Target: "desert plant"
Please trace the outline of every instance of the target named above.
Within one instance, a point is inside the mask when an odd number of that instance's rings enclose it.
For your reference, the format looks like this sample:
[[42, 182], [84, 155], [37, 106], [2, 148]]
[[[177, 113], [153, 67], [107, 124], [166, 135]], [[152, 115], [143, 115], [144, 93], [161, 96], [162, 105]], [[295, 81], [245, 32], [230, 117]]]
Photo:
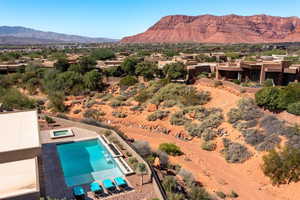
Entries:
[[138, 153], [143, 157], [146, 157], [152, 154], [152, 153], [149, 143], [145, 141], [135, 141], [133, 144], [133, 145]]
[[297, 115], [300, 115], [300, 101], [294, 103], [292, 103], [288, 105], [287, 110], [289, 113]]
[[180, 111], [173, 113], [171, 116], [170, 123], [173, 125], [182, 126], [186, 124], [188, 122], [192, 120], [190, 120], [183, 115], [185, 114], [181, 111]]
[[175, 156], [182, 155], [183, 153], [180, 149], [179, 147], [172, 143], [163, 143], [159, 145], [159, 150], [162, 151], [166, 152], [169, 155]]
[[241, 145], [241, 144], [233, 142], [228, 139], [225, 138], [223, 139], [224, 149], [221, 151], [228, 163], [241, 163], [245, 161], [251, 157], [251, 153], [248, 151], [246, 147]]
[[209, 141], [205, 141], [201, 144], [201, 148], [204, 150], [209, 151], [214, 151], [216, 148], [216, 144], [213, 142]]
[[121, 118], [126, 118], [127, 116], [127, 114], [125, 113], [120, 112], [116, 111], [113, 111], [112, 114], [114, 117]]
[[164, 111], [158, 110], [156, 111], [151, 114], [147, 116], [147, 120], [150, 121], [162, 120], [164, 118], [168, 116], [169, 112], [170, 111]]

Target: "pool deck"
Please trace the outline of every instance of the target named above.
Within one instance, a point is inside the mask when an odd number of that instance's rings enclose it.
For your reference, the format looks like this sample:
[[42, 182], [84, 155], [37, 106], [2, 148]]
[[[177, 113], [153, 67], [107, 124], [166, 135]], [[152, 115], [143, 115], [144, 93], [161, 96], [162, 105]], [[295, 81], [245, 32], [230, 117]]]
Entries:
[[[76, 128], [72, 122], [69, 123], [57, 121], [59, 125], [58, 127], [50, 127], [45, 125], [41, 125], [40, 130], [41, 128], [40, 135], [42, 146], [42, 153], [40, 165], [40, 169], [42, 169], [41, 186], [41, 190], [42, 196], [45, 196], [55, 198], [62, 198], [73, 199], [72, 188], [68, 187], [65, 182], [63, 173], [56, 148], [56, 144], [67, 142], [78, 141], [84, 140], [93, 139], [98, 137], [98, 134], [94, 131], [102, 129], [97, 127], [95, 130], [87, 130], [84, 125], [81, 127], [76, 124]], [[125, 200], [139, 200], [156, 198], [157, 196], [154, 189], [152, 183], [141, 185], [141, 177], [136, 174], [130, 176], [126, 176], [126, 179], [129, 185], [132, 189], [128, 191], [103, 197], [100, 199]], [[60, 129], [63, 128], [72, 128], [74, 135], [73, 137], [68, 137], [52, 139], [50, 135], [50, 130], [55, 129]], [[87, 192], [87, 199], [96, 199], [91, 192]], [[82, 185], [85, 191], [89, 191], [89, 185]], [[144, 178], [145, 181], [149, 180], [149, 176], [145, 175]]]

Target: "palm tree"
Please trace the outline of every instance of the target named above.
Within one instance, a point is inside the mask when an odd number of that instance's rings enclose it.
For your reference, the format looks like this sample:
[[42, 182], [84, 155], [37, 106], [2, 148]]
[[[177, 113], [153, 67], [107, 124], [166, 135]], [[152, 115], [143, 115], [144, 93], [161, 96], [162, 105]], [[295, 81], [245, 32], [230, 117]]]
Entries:
[[137, 173], [141, 175], [141, 185], [143, 185], [143, 175], [146, 174], [147, 174], [147, 169], [145, 164], [143, 163], [138, 163], [137, 168]]

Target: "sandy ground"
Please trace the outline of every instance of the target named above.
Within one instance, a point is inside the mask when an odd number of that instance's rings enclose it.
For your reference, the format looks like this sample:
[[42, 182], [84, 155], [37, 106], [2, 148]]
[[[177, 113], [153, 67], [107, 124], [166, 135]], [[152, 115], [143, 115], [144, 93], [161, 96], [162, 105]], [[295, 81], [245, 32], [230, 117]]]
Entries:
[[[235, 141], [242, 143], [248, 147], [250, 151], [254, 154], [252, 158], [242, 164], [228, 164], [219, 152], [222, 149], [221, 138], [216, 139], [218, 146], [216, 151], [208, 152], [201, 149], [201, 139], [196, 139], [189, 141], [184, 141], [177, 139], [174, 135], [179, 132], [184, 132], [183, 127], [169, 125], [169, 118], [155, 122], [149, 122], [145, 119], [150, 113], [146, 111], [139, 113], [129, 111], [128, 107], [123, 107], [114, 109], [107, 105], [97, 105], [92, 108], [97, 108], [107, 113], [104, 118], [111, 121], [112, 125], [117, 125], [125, 134], [134, 139], [148, 141], [153, 149], [157, 149], [159, 145], [164, 142], [171, 142], [179, 146], [184, 153], [183, 156], [170, 158], [174, 164], [178, 164], [182, 166], [193, 173], [198, 180], [211, 192], [218, 191], [222, 191], [228, 194], [232, 189], [239, 194], [239, 200], [296, 200], [300, 199], [300, 194], [298, 191], [300, 188], [300, 182], [296, 184], [285, 185], [280, 187], [273, 187], [268, 178], [264, 176], [260, 168], [262, 153], [258, 153], [250, 146], [245, 144], [239, 132], [226, 122], [221, 125], [229, 134], [229, 138]], [[204, 106], [209, 107], [218, 107], [223, 109], [225, 115], [233, 107], [235, 107], [237, 102], [241, 97], [220, 88], [215, 88], [197, 85], [198, 89], [210, 91], [212, 96], [212, 100]], [[170, 129], [172, 132], [168, 135], [160, 133], [156, 133], [140, 128], [135, 125], [158, 125]], [[111, 111], [121, 111], [127, 113], [128, 117], [124, 119], [117, 119], [111, 115]], [[72, 108], [71, 112], [82, 107], [78, 104]], [[72, 117], [82, 117], [80, 113], [77, 115], [72, 115]], [[245, 96], [249, 94], [242, 94]]]

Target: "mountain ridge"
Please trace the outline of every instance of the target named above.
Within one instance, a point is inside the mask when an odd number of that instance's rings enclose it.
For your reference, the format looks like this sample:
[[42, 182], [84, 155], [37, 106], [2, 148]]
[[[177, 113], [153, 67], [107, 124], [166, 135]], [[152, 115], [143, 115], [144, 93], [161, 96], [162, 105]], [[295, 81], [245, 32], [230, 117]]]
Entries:
[[99, 37], [99, 38], [88, 37], [76, 35], [69, 34], [59, 33], [48, 31], [42, 31], [34, 29], [21, 26], [0, 26], [0, 44], [17, 44], [21, 43], [24, 44], [29, 43], [27, 44], [35, 43], [39, 44], [56, 43], [92, 43], [111, 42], [115, 42], [118, 40], [107, 38], [103, 38]]
[[300, 42], [300, 18], [295, 16], [289, 17], [272, 16], [263, 14], [248, 16], [242, 16], [233, 14], [221, 16], [206, 14], [204, 15], [193, 16], [183, 15], [170, 15], [163, 17], [157, 22], [144, 32], [133, 36], [125, 37], [121, 40], [121, 43], [174, 43], [187, 42], [210, 43], [263, 43], [286, 42]]

